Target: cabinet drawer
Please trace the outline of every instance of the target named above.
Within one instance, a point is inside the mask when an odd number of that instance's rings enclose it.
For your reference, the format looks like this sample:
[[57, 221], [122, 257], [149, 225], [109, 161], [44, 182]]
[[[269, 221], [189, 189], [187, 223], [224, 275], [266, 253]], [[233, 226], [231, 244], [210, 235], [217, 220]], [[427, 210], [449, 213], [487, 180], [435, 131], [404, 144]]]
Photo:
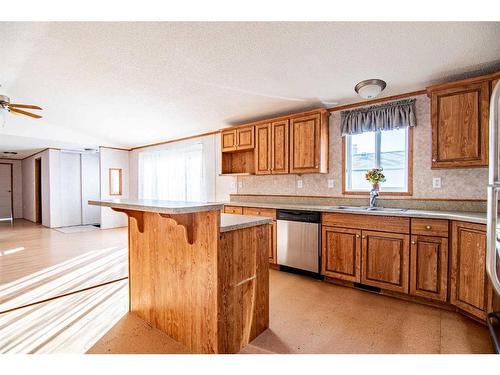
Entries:
[[329, 213], [322, 213], [322, 223], [325, 225], [356, 229], [374, 230], [378, 231], [387, 232], [409, 234], [410, 232], [410, 219], [406, 217], [382, 216], [377, 215], [359, 214]]
[[274, 209], [264, 208], [248, 207], [244, 207], [243, 209], [243, 213], [244, 215], [257, 216], [261, 216], [270, 217], [274, 219], [272, 220], [276, 220], [276, 210]]
[[432, 219], [415, 219], [411, 218], [411, 230], [412, 234], [416, 235], [433, 236], [444, 237], [448, 237], [448, 230], [449, 224], [448, 220]]
[[225, 206], [224, 209], [224, 213], [233, 214], [242, 214], [243, 212], [242, 207], [234, 206]]

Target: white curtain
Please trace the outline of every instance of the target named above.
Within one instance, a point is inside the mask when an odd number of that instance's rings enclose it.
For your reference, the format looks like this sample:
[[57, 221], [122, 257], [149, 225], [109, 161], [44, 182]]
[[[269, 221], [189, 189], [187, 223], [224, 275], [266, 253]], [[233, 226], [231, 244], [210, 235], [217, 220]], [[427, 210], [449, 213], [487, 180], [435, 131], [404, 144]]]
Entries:
[[203, 144], [200, 143], [191, 145], [175, 147], [165, 150], [150, 152], [140, 152], [139, 157], [139, 199], [145, 199], [171, 200], [178, 201], [207, 201], [207, 195], [206, 180], [204, 175], [203, 154]]

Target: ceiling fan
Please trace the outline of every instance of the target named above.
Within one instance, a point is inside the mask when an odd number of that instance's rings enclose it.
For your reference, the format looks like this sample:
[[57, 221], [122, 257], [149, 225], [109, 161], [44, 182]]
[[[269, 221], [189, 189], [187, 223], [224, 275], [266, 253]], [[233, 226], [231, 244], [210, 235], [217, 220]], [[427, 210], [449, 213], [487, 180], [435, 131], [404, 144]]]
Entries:
[[42, 116], [23, 110], [25, 109], [38, 110], [42, 110], [42, 108], [36, 105], [16, 104], [10, 103], [10, 98], [4, 95], [0, 95], [0, 126], [3, 126], [4, 122], [3, 116], [4, 117], [6, 112], [10, 112], [16, 114], [28, 116], [37, 119], [42, 118]]

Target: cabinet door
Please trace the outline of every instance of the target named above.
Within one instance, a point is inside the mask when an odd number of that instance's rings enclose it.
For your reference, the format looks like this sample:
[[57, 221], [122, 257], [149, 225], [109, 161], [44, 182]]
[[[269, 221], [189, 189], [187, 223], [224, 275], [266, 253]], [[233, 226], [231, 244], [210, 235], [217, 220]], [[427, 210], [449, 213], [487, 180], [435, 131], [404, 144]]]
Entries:
[[411, 239], [410, 284], [410, 294], [416, 296], [428, 298], [445, 302], [447, 299], [448, 258], [448, 239], [439, 237], [419, 236], [414, 235]]
[[247, 127], [239, 129], [236, 129], [237, 146], [236, 144], [237, 151], [238, 150], [245, 150], [254, 149], [254, 128], [252, 125], [251, 127]]
[[432, 168], [446, 168], [488, 166], [488, 139], [489, 83], [486, 81], [477, 83], [460, 86], [453, 88], [432, 92], [431, 96], [432, 134], [433, 147], [432, 154]]
[[486, 259], [486, 230], [485, 225], [460, 222], [453, 222], [452, 227], [452, 234], [451, 285], [450, 302], [461, 309], [485, 320], [487, 304], [487, 295], [488, 279], [486, 275], [485, 263]]
[[320, 126], [321, 116], [317, 114], [290, 119], [290, 173], [300, 173], [319, 172], [320, 154]]
[[366, 231], [362, 231], [362, 264], [361, 283], [385, 289], [404, 293], [408, 293], [409, 257], [409, 235]]
[[271, 174], [271, 161], [272, 159], [271, 154], [272, 148], [271, 125], [269, 124], [265, 124], [261, 125], [257, 125], [255, 128], [256, 136], [255, 159], [255, 174]]
[[228, 130], [230, 131], [225, 131], [221, 132], [221, 148], [222, 152], [235, 151], [236, 149], [236, 130]]
[[357, 230], [323, 226], [322, 231], [322, 273], [323, 275], [353, 282], [360, 282], [361, 252], [361, 231]]
[[284, 120], [272, 123], [271, 132], [272, 138], [271, 142], [272, 154], [271, 174], [285, 174], [289, 173], [289, 125], [288, 120]]

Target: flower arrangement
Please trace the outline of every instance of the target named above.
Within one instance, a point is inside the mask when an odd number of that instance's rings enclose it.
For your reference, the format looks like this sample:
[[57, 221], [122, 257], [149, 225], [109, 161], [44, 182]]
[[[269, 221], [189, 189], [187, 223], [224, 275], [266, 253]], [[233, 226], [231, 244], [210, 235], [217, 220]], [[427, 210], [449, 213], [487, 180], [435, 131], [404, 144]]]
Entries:
[[368, 180], [374, 187], [378, 187], [379, 183], [387, 181], [386, 180], [385, 176], [383, 173], [383, 168], [374, 168], [372, 169], [367, 171], [365, 175], [366, 180]]

